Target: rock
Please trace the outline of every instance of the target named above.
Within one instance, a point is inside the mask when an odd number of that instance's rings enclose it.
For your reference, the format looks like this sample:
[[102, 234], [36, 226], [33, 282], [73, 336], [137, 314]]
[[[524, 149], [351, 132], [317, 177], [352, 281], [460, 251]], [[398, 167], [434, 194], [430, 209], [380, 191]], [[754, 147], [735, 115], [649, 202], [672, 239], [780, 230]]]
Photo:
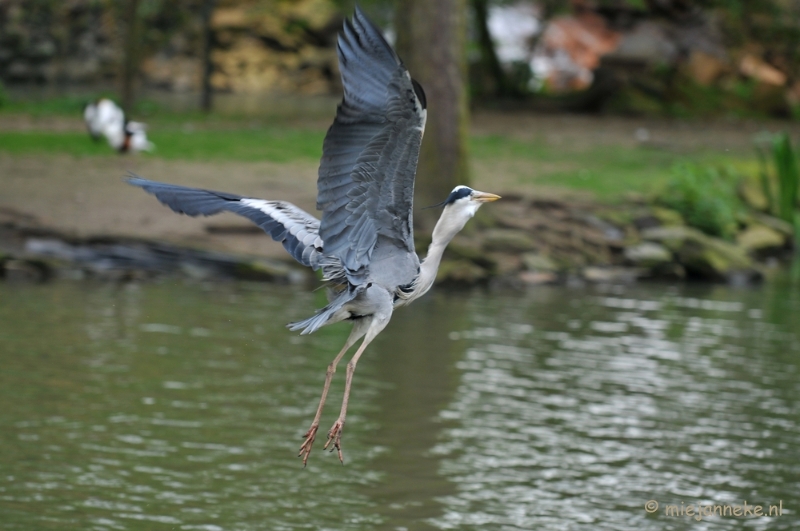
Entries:
[[450, 243], [446, 250], [448, 258], [466, 259], [478, 263], [482, 261], [486, 261], [486, 256], [482, 249], [479, 241], [475, 238], [468, 237], [463, 235], [457, 235]]
[[684, 268], [679, 264], [675, 263], [672, 252], [664, 246], [657, 243], [649, 242], [643, 242], [636, 245], [626, 248], [624, 252], [624, 256], [627, 262], [632, 265], [640, 268], [641, 272], [640, 277], [657, 278], [685, 278], [686, 272]]
[[178, 92], [188, 92], [199, 86], [201, 78], [201, 71], [199, 62], [195, 58], [183, 56], [172, 57], [160, 53], [143, 61], [141, 65], [141, 72], [149, 84]]
[[114, 280], [127, 280], [162, 274], [178, 273], [197, 280], [205, 280], [215, 278], [235, 278], [253, 280], [281, 282], [293, 282], [297, 279], [289, 265], [282, 262], [174, 246], [169, 244], [139, 240], [104, 238], [83, 241], [77, 240], [69, 241], [53, 237], [43, 238], [29, 238], [25, 241], [24, 250], [26, 258], [41, 263], [45, 271], [78, 268], [95, 277]]
[[530, 235], [521, 230], [509, 229], [489, 229], [484, 234], [484, 249], [492, 251], [515, 252], [522, 252], [534, 250], [536, 248], [536, 244]]
[[283, 282], [290, 279], [290, 268], [286, 265], [280, 262], [263, 260], [254, 260], [250, 261], [244, 261], [237, 264], [235, 271], [235, 276], [240, 279], [266, 281], [276, 281]]
[[448, 260], [442, 262], [437, 273], [436, 282], [450, 282], [464, 284], [474, 284], [486, 280], [489, 275], [488, 271], [468, 260]]
[[599, 267], [592, 266], [583, 268], [582, 275], [585, 280], [595, 283], [633, 283], [641, 275], [641, 271], [637, 268], [615, 267]]
[[762, 213], [753, 213], [751, 217], [759, 223], [779, 232], [788, 238], [794, 237], [794, 228], [792, 224], [778, 218]]
[[686, 224], [681, 214], [677, 211], [667, 208], [659, 206], [653, 206], [651, 209], [652, 214], [659, 222], [661, 226], [682, 226]]
[[[475, 265], [491, 273], [497, 273], [500, 266], [498, 262], [499, 255], [513, 256], [506, 253], [488, 253], [484, 251], [478, 238], [470, 237], [463, 235], [458, 235], [448, 246], [445, 252], [444, 260], [455, 261], [463, 260], [471, 262]], [[519, 269], [519, 260], [517, 260], [517, 269]]]
[[765, 225], [756, 224], [749, 227], [744, 231], [737, 235], [737, 241], [747, 252], [762, 254], [767, 254], [776, 252], [785, 248], [786, 243], [786, 239], [785, 235], [772, 228]]
[[217, 273], [215, 269], [207, 264], [204, 264], [188, 261], [186, 262], [180, 263], [178, 269], [184, 275], [194, 280], [207, 280], [213, 278]]
[[8, 259], [3, 264], [3, 277], [10, 282], [40, 282], [46, 280], [48, 276], [48, 271], [40, 264], [28, 260]]
[[552, 272], [545, 272], [523, 271], [518, 274], [519, 279], [526, 284], [531, 285], [553, 284], [558, 282], [558, 276]]
[[763, 82], [756, 84], [752, 92], [748, 102], [748, 109], [778, 117], [789, 116], [791, 110], [785, 96], [785, 88], [777, 85]]
[[214, 30], [231, 29], [247, 29], [249, 22], [247, 15], [244, 9], [236, 8], [219, 8], [215, 9], [211, 18], [211, 26]]
[[661, 244], [673, 252], [679, 263], [684, 266], [689, 274], [712, 280], [732, 281], [736, 278], [744, 277], [756, 280], [761, 278], [761, 273], [755, 269], [754, 265], [744, 248], [732, 244], [717, 238], [710, 237], [693, 228], [676, 226], [672, 227], [660, 227], [646, 230], [641, 234], [644, 240]]
[[624, 33], [617, 49], [613, 51], [610, 55], [617, 59], [621, 59], [630, 62], [653, 65], [662, 64], [673, 64], [677, 59], [680, 52], [671, 38], [668, 29], [659, 23], [645, 20]]
[[517, 254], [502, 253], [496, 252], [491, 254], [487, 257], [491, 260], [492, 264], [493, 273], [502, 276], [517, 272], [523, 267], [523, 263], [521, 257]]
[[667, 264], [673, 263], [673, 256], [671, 251], [662, 245], [651, 242], [643, 242], [634, 246], [625, 248], [624, 255], [627, 261], [633, 265], [640, 267], [653, 268]]
[[709, 86], [713, 84], [727, 68], [727, 65], [717, 57], [700, 50], [693, 50], [690, 55], [687, 67], [689, 75], [699, 84], [705, 86]]
[[741, 180], [737, 188], [737, 193], [740, 199], [748, 206], [758, 211], [766, 211], [769, 207], [769, 203], [767, 198], [764, 193], [763, 187], [756, 180], [746, 178]]
[[657, 206], [652, 206], [647, 208], [638, 210], [632, 221], [638, 231], [643, 231], [651, 228], [663, 226], [679, 226], [685, 224], [682, 215], [678, 212], [668, 208]]
[[634, 227], [639, 231], [643, 231], [648, 229], [662, 226], [659, 220], [649, 212], [637, 216], [633, 220]]
[[786, 91], [786, 99], [790, 106], [794, 107], [800, 105], [800, 80], [797, 80], [788, 87]]
[[695, 229], [684, 227], [656, 227], [642, 231], [641, 237], [646, 241], [657, 242], [662, 243], [665, 247], [674, 252], [679, 249], [685, 240], [693, 238], [701, 238], [706, 237]]
[[526, 269], [530, 271], [536, 271], [555, 272], [559, 270], [558, 265], [548, 256], [532, 252], [528, 252], [521, 255], [522, 262]]
[[745, 54], [740, 61], [739, 68], [740, 73], [747, 77], [752, 78], [766, 84], [777, 86], [784, 86], [786, 83], [786, 75], [782, 72], [760, 58], [752, 54]]
[[622, 241], [624, 237], [624, 231], [604, 220], [592, 214], [577, 214], [573, 217], [577, 219], [581, 219], [589, 225], [601, 231], [605, 239], [616, 242]]

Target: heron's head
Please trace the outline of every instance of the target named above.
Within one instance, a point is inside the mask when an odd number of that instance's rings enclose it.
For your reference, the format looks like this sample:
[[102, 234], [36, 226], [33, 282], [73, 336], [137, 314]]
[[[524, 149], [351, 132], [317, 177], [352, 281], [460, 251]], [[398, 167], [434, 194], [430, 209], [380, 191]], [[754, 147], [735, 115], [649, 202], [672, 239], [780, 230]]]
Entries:
[[433, 241], [448, 241], [465, 226], [469, 219], [473, 217], [482, 204], [500, 199], [498, 195], [474, 190], [467, 186], [460, 185], [454, 188], [445, 201], [436, 206], [444, 205], [444, 210], [434, 230]]
[[460, 185], [455, 187], [443, 203], [446, 210], [465, 214], [468, 218], [474, 216], [478, 209], [482, 204], [500, 199], [500, 196], [490, 193], [474, 190], [468, 186]]

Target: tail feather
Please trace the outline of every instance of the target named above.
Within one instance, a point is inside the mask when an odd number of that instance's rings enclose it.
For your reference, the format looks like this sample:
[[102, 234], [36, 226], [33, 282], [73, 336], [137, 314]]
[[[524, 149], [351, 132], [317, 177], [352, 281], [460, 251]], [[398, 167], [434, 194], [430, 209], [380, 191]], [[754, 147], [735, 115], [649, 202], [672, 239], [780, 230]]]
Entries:
[[302, 330], [301, 335], [306, 335], [314, 332], [323, 326], [337, 322], [341, 319], [329, 323], [336, 313], [343, 308], [345, 304], [353, 300], [359, 293], [365, 289], [363, 286], [355, 286], [349, 285], [346, 289], [342, 290], [329, 304], [315, 313], [315, 315], [301, 321], [290, 323], [286, 326], [293, 331]]

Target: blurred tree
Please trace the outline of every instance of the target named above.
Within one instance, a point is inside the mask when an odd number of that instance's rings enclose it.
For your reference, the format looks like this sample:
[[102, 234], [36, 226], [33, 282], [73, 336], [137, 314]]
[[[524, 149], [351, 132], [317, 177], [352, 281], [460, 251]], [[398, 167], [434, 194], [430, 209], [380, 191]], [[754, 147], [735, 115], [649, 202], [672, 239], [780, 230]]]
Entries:
[[697, 0], [696, 4], [705, 9], [715, 11], [720, 18], [726, 42], [730, 47], [742, 49], [747, 48], [751, 51], [760, 51], [764, 59], [786, 73], [790, 80], [800, 80], [800, 2], [792, 0]]
[[[428, 109], [425, 139], [422, 145], [416, 183], [416, 200], [418, 205], [431, 205], [442, 201], [457, 184], [468, 184], [467, 149], [466, 145], [468, 122], [466, 75], [466, 0], [397, 0], [395, 13], [396, 47], [398, 53], [414, 77], [423, 87], [427, 97]], [[439, 216], [438, 212], [431, 210], [420, 210], [415, 217], [415, 223], [419, 229], [430, 230]]]
[[[142, 60], [170, 47], [171, 39], [176, 36], [191, 43], [196, 43], [203, 37], [200, 33], [204, 11], [206, 0], [113, 0], [106, 3], [113, 16], [119, 44], [120, 56], [119, 82], [121, 105], [126, 112], [130, 113], [136, 102], [137, 85], [140, 81]], [[194, 50], [201, 49], [197, 45]]]
[[120, 80], [121, 105], [126, 114], [130, 114], [135, 100], [135, 85], [138, 79], [140, 54], [139, 31], [140, 20], [139, 15], [139, 8], [140, 0], [127, 0], [124, 12], [124, 31], [122, 68]]
[[201, 55], [202, 67], [201, 94], [201, 109], [205, 112], [210, 112], [212, 107], [212, 98], [213, 94], [211, 84], [211, 77], [213, 70], [213, 66], [211, 58], [211, 53], [213, 45], [213, 32], [211, 26], [211, 17], [217, 0], [204, 0], [203, 3], [201, 16], [202, 20], [203, 46]]
[[497, 97], [505, 97], [513, 95], [513, 89], [509, 83], [505, 72], [498, 58], [493, 40], [488, 26], [489, 12], [489, 0], [471, 0], [471, 6], [474, 14], [480, 55], [481, 72], [491, 78], [493, 85], [487, 92]]

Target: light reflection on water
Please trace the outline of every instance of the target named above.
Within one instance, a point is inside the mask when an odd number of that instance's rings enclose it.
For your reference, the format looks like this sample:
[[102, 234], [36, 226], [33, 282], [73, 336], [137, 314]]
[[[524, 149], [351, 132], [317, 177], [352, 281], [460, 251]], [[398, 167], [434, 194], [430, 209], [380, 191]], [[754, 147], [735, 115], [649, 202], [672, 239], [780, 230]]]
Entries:
[[[557, 297], [569, 296], [543, 319], [542, 297], [511, 302], [485, 297], [474, 302], [472, 328], [452, 335], [465, 343], [465, 356], [458, 366], [463, 375], [455, 399], [439, 415], [457, 424], [445, 432], [433, 452], [444, 457], [441, 470], [458, 486], [456, 493], [442, 498], [444, 512], [433, 523], [444, 529], [490, 526], [514, 529], [673, 529], [685, 528], [688, 517], [677, 519], [647, 517], [643, 503], [652, 499], [662, 504], [770, 504], [785, 500], [782, 518], [692, 520], [692, 528], [794, 528], [798, 522], [794, 505], [798, 492], [798, 347], [796, 330], [761, 320], [763, 293], [718, 291], [722, 297], [741, 297], [748, 300], [711, 300], [663, 293], [654, 301], [625, 296], [570, 294], [556, 289]], [[779, 302], [796, 309], [797, 295]]]
[[[321, 293], [308, 294], [294, 288], [242, 284], [204, 285], [169, 283], [145, 285], [54, 284], [42, 286], [0, 286], [0, 511], [6, 529], [583, 529], [795, 529], [798, 525], [800, 461], [799, 294], [773, 287], [750, 291], [725, 288], [641, 286], [608, 290], [541, 288], [527, 294], [439, 292], [399, 312], [359, 365], [344, 438], [345, 468], [318, 444], [305, 471], [293, 455], [314, 412], [326, 366], [346, 338], [347, 327], [332, 327], [300, 339], [282, 326], [322, 305]], [[772, 518], [669, 517], [662, 513], [666, 504], [743, 504], [783, 503], [783, 516]], [[323, 423], [333, 422], [344, 375], [338, 373]], [[643, 505], [652, 498], [663, 508], [649, 516]]]

